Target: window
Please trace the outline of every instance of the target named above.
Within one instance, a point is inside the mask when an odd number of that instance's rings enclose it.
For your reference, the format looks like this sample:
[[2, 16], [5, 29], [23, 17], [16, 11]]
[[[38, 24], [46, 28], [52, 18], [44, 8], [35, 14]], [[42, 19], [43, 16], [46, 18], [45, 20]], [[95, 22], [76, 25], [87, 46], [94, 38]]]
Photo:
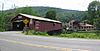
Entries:
[[55, 23], [53, 23], [53, 26], [55, 26]]
[[35, 26], [35, 22], [34, 20], [34, 24]]

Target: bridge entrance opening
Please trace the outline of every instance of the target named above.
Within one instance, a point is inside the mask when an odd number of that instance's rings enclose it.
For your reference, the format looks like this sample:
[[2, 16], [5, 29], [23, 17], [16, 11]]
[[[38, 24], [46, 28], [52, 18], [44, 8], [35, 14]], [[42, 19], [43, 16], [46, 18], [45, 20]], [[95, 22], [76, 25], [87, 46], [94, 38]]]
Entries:
[[[13, 24], [13, 27], [12, 27], [14, 31], [22, 31], [25, 26], [25, 23], [24, 25], [23, 21], [19, 22], [15, 22], [11, 23]], [[27, 25], [28, 27], [28, 24]]]

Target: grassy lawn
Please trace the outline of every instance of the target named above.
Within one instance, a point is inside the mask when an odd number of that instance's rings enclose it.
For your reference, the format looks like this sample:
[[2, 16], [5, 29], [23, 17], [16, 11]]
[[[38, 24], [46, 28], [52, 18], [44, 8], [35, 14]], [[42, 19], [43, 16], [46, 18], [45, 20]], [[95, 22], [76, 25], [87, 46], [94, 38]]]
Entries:
[[[65, 34], [60, 34], [52, 35], [52, 36], [59, 37], [72, 38], [79, 38], [92, 39], [100, 39], [100, 33], [96, 33], [90, 32], [92, 33], [86, 32], [74, 32], [70, 34], [64, 33]], [[45, 32], [40, 32], [28, 31], [29, 32], [25, 35], [36, 35], [45, 36], [49, 36], [51, 35], [49, 35]]]
[[93, 39], [100, 39], [100, 35], [95, 33], [74, 33], [70, 34], [61, 34], [57, 36], [62, 37], [73, 38], [80, 38]]

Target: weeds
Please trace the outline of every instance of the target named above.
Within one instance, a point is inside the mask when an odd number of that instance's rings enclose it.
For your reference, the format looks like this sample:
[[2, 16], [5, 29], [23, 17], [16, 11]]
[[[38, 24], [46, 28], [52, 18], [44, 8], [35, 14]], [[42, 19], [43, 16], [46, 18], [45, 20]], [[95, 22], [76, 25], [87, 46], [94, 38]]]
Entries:
[[[74, 32], [70, 34], [69, 33], [65, 33], [56, 35], [51, 35], [53, 36], [60, 37], [73, 38], [80, 38], [93, 39], [100, 39], [100, 34], [92, 33], [85, 33], [87, 32], [83, 33], [85, 32], [80, 33], [76, 32]], [[49, 34], [45, 32], [41, 32], [32, 30], [29, 30], [27, 35], [36, 35], [47, 36], [51, 36]]]

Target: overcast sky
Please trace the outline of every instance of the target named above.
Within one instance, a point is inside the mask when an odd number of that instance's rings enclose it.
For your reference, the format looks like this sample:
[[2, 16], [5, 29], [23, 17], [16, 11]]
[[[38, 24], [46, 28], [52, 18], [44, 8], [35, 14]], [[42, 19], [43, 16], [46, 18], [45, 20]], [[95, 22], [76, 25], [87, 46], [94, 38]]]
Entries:
[[[15, 7], [12, 5], [16, 4], [14, 5], [18, 7], [23, 7], [27, 5], [28, 6], [44, 6], [55, 7], [59, 8], [66, 9], [78, 10], [83, 11], [87, 10], [87, 8], [90, 2], [95, 1], [93, 0], [0, 0], [0, 11], [2, 7], [2, 3], [4, 3], [4, 10], [10, 9]], [[97, 0], [99, 1], [100, 1], [100, 0]]]

